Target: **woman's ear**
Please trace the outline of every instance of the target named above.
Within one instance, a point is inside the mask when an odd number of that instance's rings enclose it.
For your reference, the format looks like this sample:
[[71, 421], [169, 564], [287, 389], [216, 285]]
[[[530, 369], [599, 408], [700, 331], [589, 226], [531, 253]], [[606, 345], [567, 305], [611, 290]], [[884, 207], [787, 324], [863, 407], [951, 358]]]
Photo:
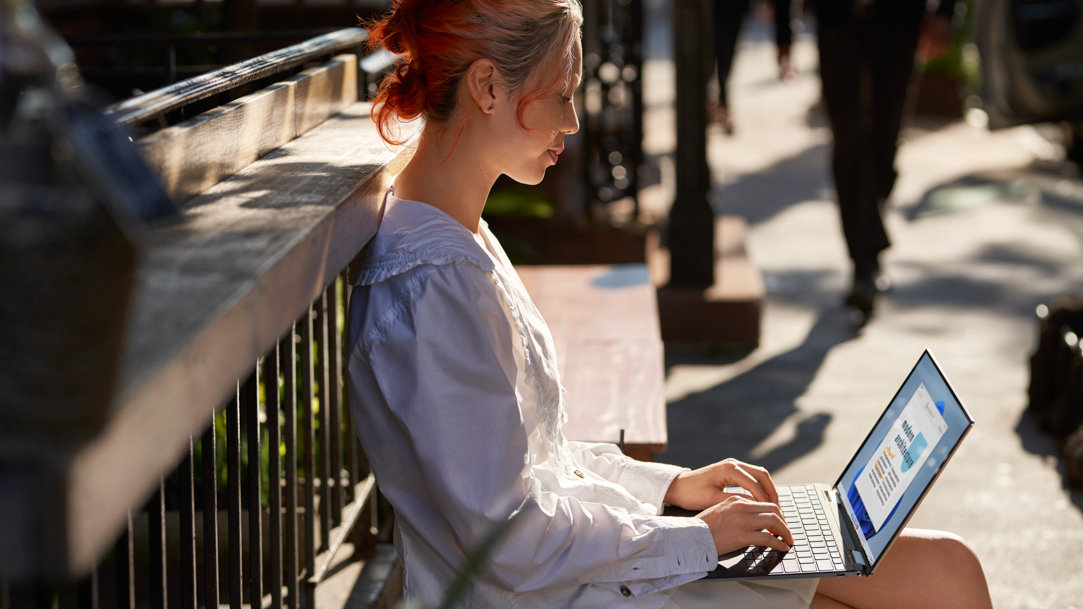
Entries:
[[465, 76], [466, 86], [471, 99], [483, 113], [490, 114], [495, 110], [500, 91], [499, 86], [499, 75], [495, 65], [490, 59], [478, 59], [468, 69]]

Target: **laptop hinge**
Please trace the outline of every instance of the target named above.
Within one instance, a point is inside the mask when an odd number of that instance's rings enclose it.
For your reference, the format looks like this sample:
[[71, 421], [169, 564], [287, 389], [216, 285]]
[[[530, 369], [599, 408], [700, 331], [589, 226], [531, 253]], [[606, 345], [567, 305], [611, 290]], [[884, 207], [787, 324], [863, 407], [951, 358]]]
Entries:
[[860, 550], [853, 550], [848, 552], [850, 562], [854, 563], [862, 567], [863, 569], [868, 566], [864, 553]]
[[[845, 528], [845, 533], [852, 541], [852, 545], [858, 546], [857, 537], [858, 534], [849, 518], [845, 517], [845, 511], [841, 496], [836, 487], [832, 487], [829, 491], [831, 497], [839, 508], [840, 516], [840, 527]], [[864, 572], [869, 568], [867, 557], [861, 548], [857, 547], [846, 552], [851, 563], [859, 565]]]

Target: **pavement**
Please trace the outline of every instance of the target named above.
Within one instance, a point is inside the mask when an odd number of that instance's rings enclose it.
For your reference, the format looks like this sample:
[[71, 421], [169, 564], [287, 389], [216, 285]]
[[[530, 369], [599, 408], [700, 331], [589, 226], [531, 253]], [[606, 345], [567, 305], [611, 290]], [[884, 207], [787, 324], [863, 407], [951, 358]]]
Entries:
[[[748, 223], [748, 253], [762, 272], [767, 291], [757, 349], [706, 349], [666, 346], [669, 449], [658, 459], [694, 467], [729, 456], [765, 465], [779, 482], [833, 481], [924, 348], [934, 353], [978, 423], [915, 515], [912, 526], [951, 530], [967, 538], [983, 562], [996, 607], [1003, 609], [1083, 609], [1083, 491], [1066, 489], [1055, 443], [1041, 433], [1026, 412], [1029, 357], [1038, 338], [1035, 307], [1061, 294], [1083, 293], [1083, 182], [1077, 169], [1063, 162], [1063, 151], [1049, 125], [990, 131], [977, 121], [915, 116], [904, 130], [897, 166], [900, 174], [886, 222], [894, 243], [883, 261], [895, 284], [866, 325], [857, 326], [841, 303], [850, 278], [829, 175], [830, 135], [820, 108], [815, 46], [807, 33], [798, 36], [794, 56], [797, 78], [780, 81], [768, 27], [753, 20], [745, 29], [730, 82], [736, 132], [729, 137], [713, 126], [707, 140], [713, 178], [712, 203], [717, 213], [737, 215]], [[665, 2], [649, 0], [645, 74], [645, 152], [657, 161], [662, 178], [650, 202], [672, 201], [673, 63]]]

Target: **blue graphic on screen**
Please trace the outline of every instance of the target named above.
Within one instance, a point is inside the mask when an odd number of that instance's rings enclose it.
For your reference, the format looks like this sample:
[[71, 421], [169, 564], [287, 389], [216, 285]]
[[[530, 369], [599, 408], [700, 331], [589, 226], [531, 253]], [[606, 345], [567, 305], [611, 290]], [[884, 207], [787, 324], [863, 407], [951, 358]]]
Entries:
[[923, 432], [916, 435], [916, 437], [904, 454], [901, 469], [902, 473], [907, 473], [913, 466], [920, 457], [924, 450], [928, 445]]
[[862, 543], [871, 562], [875, 562], [901, 526], [903, 517], [917, 502], [947, 456], [971, 423], [969, 418], [926, 353], [906, 381], [839, 481], [837, 488], [843, 496], [846, 508], [857, 524], [863, 538]]
[[[861, 527], [862, 532], [866, 539], [873, 537], [878, 532], [865, 507], [860, 494], [856, 486], [856, 479], [860, 479], [866, 467], [862, 466], [855, 477], [855, 482], [850, 485], [847, 496], [854, 513]], [[917, 463], [928, 444], [923, 432], [919, 432], [903, 456], [903, 462], [900, 468], [903, 473], [907, 472]], [[939, 414], [943, 415], [945, 406], [944, 401], [939, 400], [934, 403]], [[900, 502], [896, 501], [891, 511], [887, 516], [887, 520], [892, 520]]]

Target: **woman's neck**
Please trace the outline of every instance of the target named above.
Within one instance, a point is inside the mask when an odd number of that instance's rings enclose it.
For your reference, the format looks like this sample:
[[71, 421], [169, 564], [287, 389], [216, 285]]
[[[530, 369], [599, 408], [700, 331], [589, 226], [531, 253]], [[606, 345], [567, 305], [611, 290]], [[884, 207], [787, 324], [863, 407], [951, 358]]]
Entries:
[[497, 176], [486, 174], [482, 161], [481, 150], [474, 149], [466, 127], [458, 134], [449, 134], [443, 129], [426, 129], [419, 141], [417, 149], [402, 171], [395, 177], [395, 193], [397, 197], [427, 203], [442, 210], [475, 234], [478, 230], [482, 212], [487, 198]]

